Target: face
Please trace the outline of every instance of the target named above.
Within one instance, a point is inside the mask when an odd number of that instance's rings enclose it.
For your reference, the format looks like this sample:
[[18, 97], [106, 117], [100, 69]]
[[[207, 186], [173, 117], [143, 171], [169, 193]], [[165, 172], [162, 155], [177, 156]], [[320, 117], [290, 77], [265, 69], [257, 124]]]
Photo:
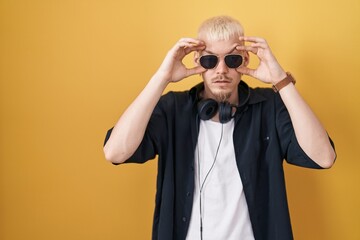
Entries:
[[241, 79], [241, 74], [237, 72], [235, 68], [229, 68], [225, 62], [224, 57], [230, 54], [241, 54], [244, 58], [243, 57], [244, 64], [247, 60], [247, 56], [242, 52], [236, 50], [236, 46], [240, 45], [240, 41], [236, 36], [228, 40], [221, 40], [213, 41], [215, 40], [201, 39], [205, 42], [206, 46], [205, 50], [200, 53], [199, 54], [198, 58], [195, 60], [198, 64], [200, 56], [212, 54], [218, 56], [218, 61], [217, 65], [213, 68], [208, 70], [202, 74], [203, 79], [204, 83], [204, 89], [203, 98], [212, 98], [220, 102], [227, 101], [233, 104], [238, 104], [238, 90], [237, 92], [238, 85]]

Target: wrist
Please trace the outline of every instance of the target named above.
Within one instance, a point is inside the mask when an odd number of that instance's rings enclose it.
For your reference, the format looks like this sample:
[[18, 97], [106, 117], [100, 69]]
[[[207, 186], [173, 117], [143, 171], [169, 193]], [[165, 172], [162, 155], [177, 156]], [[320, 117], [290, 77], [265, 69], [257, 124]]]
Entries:
[[277, 82], [273, 84], [272, 89], [273, 87], [274, 92], [278, 92], [283, 88], [287, 86], [287, 85], [291, 83], [294, 84], [296, 83], [296, 81], [291, 74], [292, 73], [286, 72], [286, 74], [284, 78]]
[[154, 74], [150, 80], [151, 83], [152, 81], [152, 84], [157, 85], [157, 87], [162, 89], [164, 90], [171, 81], [170, 81], [168, 76], [166, 74], [162, 74], [158, 72]]
[[273, 85], [275, 85], [287, 77], [287, 72], [283, 71], [280, 72], [282, 73], [280, 73], [275, 77], [273, 77], [272, 82]]

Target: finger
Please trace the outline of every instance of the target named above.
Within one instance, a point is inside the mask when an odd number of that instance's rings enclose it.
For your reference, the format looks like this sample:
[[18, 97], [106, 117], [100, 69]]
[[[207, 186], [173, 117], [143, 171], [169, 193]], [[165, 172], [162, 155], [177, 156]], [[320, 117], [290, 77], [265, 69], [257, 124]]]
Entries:
[[196, 44], [188, 42], [179, 42], [178, 41], [177, 46], [181, 48], [187, 47], [191, 47], [196, 46]]
[[204, 42], [200, 40], [192, 38], [181, 38], [178, 42], [178, 44], [185, 44], [200, 45], [204, 45]]
[[258, 37], [239, 37], [240, 40], [243, 41], [251, 42], [250, 46], [252, 47], [265, 49], [268, 48], [269, 48], [267, 41], [265, 39]]
[[252, 42], [266, 42], [266, 40], [264, 38], [251, 36], [241, 36], [240, 35], [239, 40], [243, 41]]
[[193, 75], [202, 73], [208, 70], [200, 66], [196, 66], [196, 67], [188, 69], [187, 70], [187, 77]]
[[205, 49], [207, 47], [204, 45], [195, 45], [197, 46], [185, 47], [184, 51], [185, 49], [185, 53], [186, 55], [194, 51], [201, 51]]
[[178, 42], [175, 46], [177, 49], [182, 48], [186, 50], [186, 49], [190, 49], [191, 50], [187, 52], [189, 52], [193, 51], [197, 49], [204, 49], [205, 47], [204, 43], [200, 43], [186, 42]]
[[202, 48], [201, 49], [200, 45], [195, 45], [191, 43], [182, 42], [178, 42], [172, 49], [173, 54], [181, 54], [179, 55], [184, 56], [188, 54], [193, 51], [197, 50], [197, 49], [201, 50]]
[[247, 67], [240, 67], [236, 69], [236, 71], [242, 74], [247, 75], [253, 77], [254, 77], [255, 70], [253, 69], [251, 69]]
[[260, 42], [262, 43], [258, 42], [260, 43], [253, 43], [249, 45], [252, 47], [260, 48], [264, 49], [268, 48], [268, 44], [265, 42]]
[[244, 51], [251, 52], [256, 55], [258, 51], [258, 49], [259, 48], [250, 46], [246, 46], [240, 45], [242, 46], [237, 46], [236, 49], [240, 51]]
[[262, 47], [267, 46], [267, 43], [265, 39], [258, 37], [252, 37], [243, 36], [239, 37], [240, 42], [241, 41], [250, 42], [253, 44], [261, 44]]
[[199, 43], [204, 41], [198, 40], [200, 39], [186, 37], [184, 38], [179, 39], [179, 42], [190, 42]]

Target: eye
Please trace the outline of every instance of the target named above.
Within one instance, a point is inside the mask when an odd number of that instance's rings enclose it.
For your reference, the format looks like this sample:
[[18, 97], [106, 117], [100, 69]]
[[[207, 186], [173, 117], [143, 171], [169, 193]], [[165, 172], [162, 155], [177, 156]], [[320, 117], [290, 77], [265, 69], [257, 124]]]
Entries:
[[243, 62], [243, 57], [241, 55], [235, 54], [230, 54], [225, 57], [225, 61], [226, 65], [230, 68], [238, 68]]
[[218, 57], [214, 55], [205, 55], [201, 57], [200, 58], [200, 64], [203, 68], [207, 69], [211, 69], [215, 67], [217, 65], [218, 61]]
[[237, 54], [230, 54], [225, 57], [225, 61], [226, 65], [230, 68], [236, 68], [240, 67], [243, 62], [243, 57], [241, 55]]

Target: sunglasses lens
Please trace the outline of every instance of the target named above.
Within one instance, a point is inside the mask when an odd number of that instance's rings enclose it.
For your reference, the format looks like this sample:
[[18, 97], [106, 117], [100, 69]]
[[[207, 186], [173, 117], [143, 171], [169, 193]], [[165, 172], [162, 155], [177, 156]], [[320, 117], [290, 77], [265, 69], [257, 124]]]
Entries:
[[243, 62], [243, 57], [240, 55], [227, 55], [224, 60], [225, 60], [226, 65], [230, 68], [238, 68]]
[[218, 60], [217, 56], [213, 55], [205, 55], [201, 57], [200, 58], [200, 64], [203, 68], [207, 69], [211, 69], [215, 67], [217, 64]]

